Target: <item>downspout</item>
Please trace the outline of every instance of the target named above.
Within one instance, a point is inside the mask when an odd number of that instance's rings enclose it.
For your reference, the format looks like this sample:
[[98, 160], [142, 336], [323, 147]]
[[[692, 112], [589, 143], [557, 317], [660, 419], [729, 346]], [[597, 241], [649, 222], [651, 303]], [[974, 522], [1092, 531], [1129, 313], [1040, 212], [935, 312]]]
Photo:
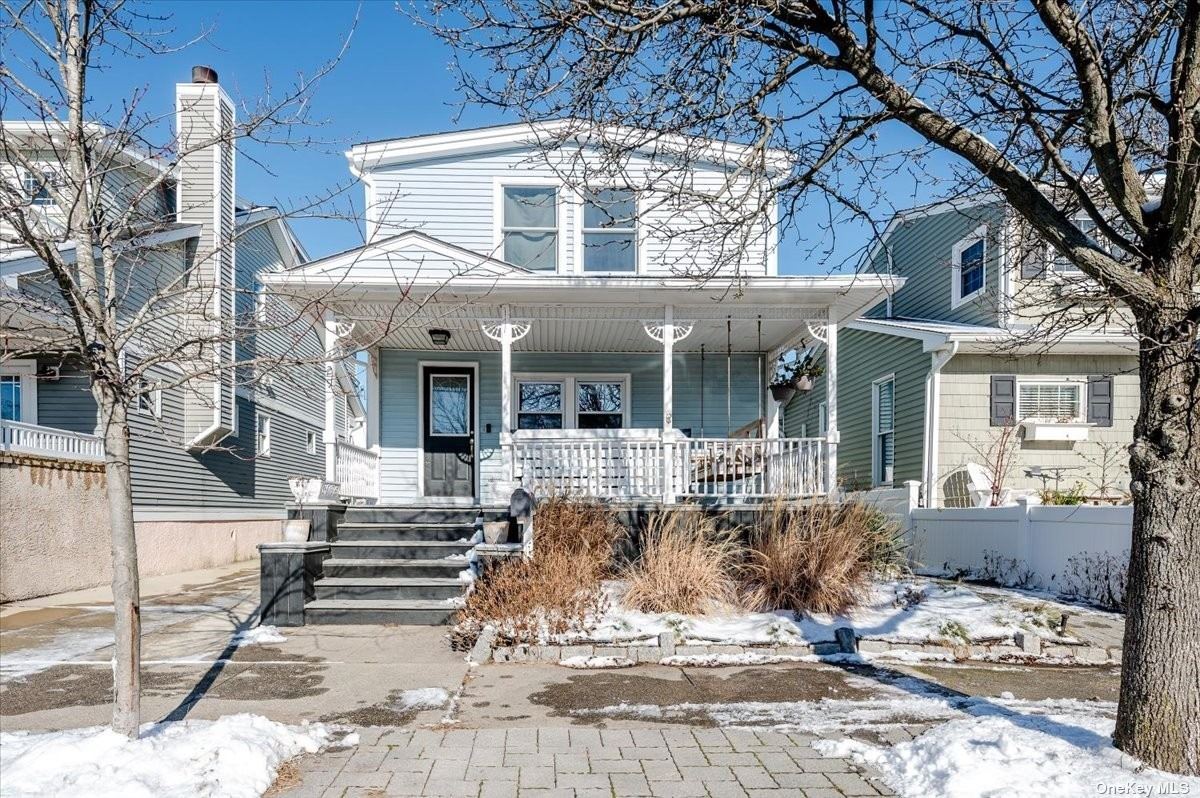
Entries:
[[948, 346], [944, 346], [931, 353], [931, 368], [926, 378], [925, 393], [925, 433], [924, 437], [922, 503], [923, 507], [930, 508], [936, 505], [935, 493], [937, 484], [939, 443], [938, 438], [940, 403], [940, 374], [947, 362], [957, 354], [960, 346], [958, 342], [950, 342]]

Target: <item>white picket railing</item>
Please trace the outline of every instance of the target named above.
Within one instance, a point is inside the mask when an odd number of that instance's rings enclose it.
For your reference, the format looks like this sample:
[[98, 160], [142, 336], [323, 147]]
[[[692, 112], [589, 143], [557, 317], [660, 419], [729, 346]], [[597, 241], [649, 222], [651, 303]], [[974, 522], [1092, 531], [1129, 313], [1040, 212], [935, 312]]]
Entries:
[[103, 462], [105, 454], [103, 439], [96, 436], [32, 424], [3, 420], [0, 424], [0, 451], [29, 454], [52, 458], [90, 462]]
[[378, 452], [338, 440], [334, 445], [334, 462], [335, 472], [334, 481], [340, 484], [340, 494], [352, 498], [375, 499], [379, 498], [379, 457]]
[[739, 499], [762, 499], [776, 496], [794, 498], [817, 496], [825, 494], [824, 457], [825, 440], [816, 438], [686, 438], [675, 442], [676, 461], [681, 479], [676, 481], [678, 495], [688, 498], [717, 497]]
[[795, 498], [824, 495], [824, 439], [687, 438], [680, 436], [665, 436], [654, 430], [625, 430], [587, 433], [524, 432], [515, 434], [511, 450], [514, 474], [524, 486], [542, 494], [568, 494], [610, 499], [665, 499], [671, 501], [694, 498], [761, 499], [776, 496]]

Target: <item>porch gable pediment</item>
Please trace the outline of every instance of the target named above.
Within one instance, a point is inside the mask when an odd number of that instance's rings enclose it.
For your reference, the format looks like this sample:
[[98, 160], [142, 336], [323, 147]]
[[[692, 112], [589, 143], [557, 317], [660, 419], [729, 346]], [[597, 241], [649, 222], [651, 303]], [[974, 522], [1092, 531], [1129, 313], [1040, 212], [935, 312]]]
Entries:
[[311, 262], [290, 272], [295, 275], [357, 283], [395, 282], [398, 278], [407, 281], [422, 279], [436, 281], [462, 277], [497, 277], [531, 274], [528, 270], [489, 256], [480, 254], [435, 238], [419, 231], [412, 230]]

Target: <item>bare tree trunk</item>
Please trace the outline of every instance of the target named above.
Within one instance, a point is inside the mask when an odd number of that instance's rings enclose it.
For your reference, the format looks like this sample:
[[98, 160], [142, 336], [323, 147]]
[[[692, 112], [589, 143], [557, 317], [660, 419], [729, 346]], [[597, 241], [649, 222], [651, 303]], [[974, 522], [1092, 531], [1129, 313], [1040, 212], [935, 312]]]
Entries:
[[1193, 327], [1165, 308], [1139, 314], [1138, 327], [1143, 339], [1140, 357], [1141, 406], [1131, 450], [1131, 488], [1135, 500], [1120, 697], [1114, 744], [1157, 769], [1200, 776], [1200, 453], [1197, 406], [1200, 371]]
[[112, 566], [112, 582], [115, 645], [113, 669], [114, 685], [112, 729], [131, 738], [137, 738], [140, 724], [140, 593], [135, 532], [133, 519], [128, 418], [128, 406], [114, 395], [110, 387], [97, 383], [94, 393], [98, 403], [105, 432], [107, 498], [111, 528]]

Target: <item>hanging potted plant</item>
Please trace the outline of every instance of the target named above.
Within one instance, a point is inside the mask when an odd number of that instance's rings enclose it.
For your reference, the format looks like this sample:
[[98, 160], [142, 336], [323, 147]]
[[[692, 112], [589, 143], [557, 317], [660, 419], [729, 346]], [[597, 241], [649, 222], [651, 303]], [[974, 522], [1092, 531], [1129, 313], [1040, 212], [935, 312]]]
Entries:
[[795, 390], [803, 392], [811, 391], [814, 386], [814, 379], [824, 374], [824, 368], [815, 362], [815, 356], [811, 352], [792, 364], [791, 369], [791, 383]]
[[775, 376], [769, 387], [773, 398], [777, 403], [786, 404], [796, 393], [797, 389], [794, 383], [794, 363], [779, 361], [776, 366]]

